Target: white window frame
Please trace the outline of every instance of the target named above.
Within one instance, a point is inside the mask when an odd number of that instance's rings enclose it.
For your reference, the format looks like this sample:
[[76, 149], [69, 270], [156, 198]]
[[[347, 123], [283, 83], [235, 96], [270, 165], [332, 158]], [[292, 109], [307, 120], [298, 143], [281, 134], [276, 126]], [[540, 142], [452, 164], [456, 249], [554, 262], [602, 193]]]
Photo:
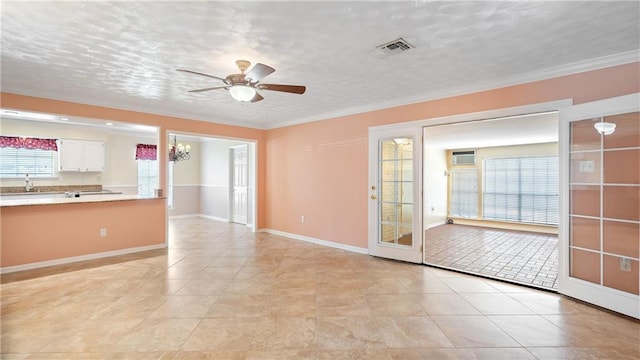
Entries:
[[173, 161], [169, 161], [167, 167], [167, 205], [169, 209], [173, 209], [174, 207], [173, 201], [174, 187], [174, 166], [175, 162]]
[[[49, 179], [57, 177], [58, 155], [58, 151], [52, 150], [28, 149], [22, 148], [4, 147], [0, 149], [0, 159], [4, 167], [8, 163], [12, 163], [16, 168], [16, 172], [6, 175], [0, 172], [0, 179], [24, 179], [28, 173], [30, 179]], [[35, 171], [27, 169], [18, 172], [19, 165], [17, 159], [26, 155], [25, 152], [43, 152], [48, 153], [50, 162], [49, 164], [51, 170], [45, 174]], [[35, 166], [35, 155], [28, 155], [28, 157], [33, 157], [33, 163], [27, 165]], [[11, 151], [15, 153], [15, 155], [7, 156], [4, 152]], [[44, 156], [39, 157], [44, 159]]]
[[[154, 190], [159, 187], [159, 165], [158, 160], [145, 160], [137, 159], [137, 181], [138, 195], [148, 197], [154, 197]], [[145, 179], [146, 185], [141, 182], [141, 179]], [[155, 182], [151, 183], [150, 179], [153, 179], [155, 176]], [[146, 186], [146, 191], [142, 188]], [[155, 174], [151, 175], [154, 171], [155, 170]], [[154, 169], [151, 167], [156, 167]]]

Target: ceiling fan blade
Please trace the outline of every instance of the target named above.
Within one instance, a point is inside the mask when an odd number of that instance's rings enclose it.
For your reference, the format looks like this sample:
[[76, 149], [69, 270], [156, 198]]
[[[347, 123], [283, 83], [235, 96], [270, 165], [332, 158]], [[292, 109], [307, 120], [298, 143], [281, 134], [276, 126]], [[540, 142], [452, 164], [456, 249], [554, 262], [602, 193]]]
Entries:
[[249, 101], [252, 103], [257, 102], [262, 100], [264, 99], [260, 94], [256, 92], [255, 96]]
[[199, 89], [187, 91], [191, 93], [202, 92], [218, 89], [226, 89], [230, 86], [217, 86], [219, 87], [214, 87]]
[[292, 85], [270, 84], [260, 84], [259, 83], [258, 88], [266, 90], [285, 92], [292, 93], [300, 94], [304, 94], [306, 90], [305, 86]]
[[202, 73], [184, 69], [175, 69], [178, 71], [190, 73], [194, 74], [208, 77], [220, 80], [226, 83], [226, 79], [219, 77]]
[[249, 79], [253, 83], [257, 82], [275, 71], [275, 69], [269, 66], [257, 62], [249, 72], [245, 74], [245, 79]]

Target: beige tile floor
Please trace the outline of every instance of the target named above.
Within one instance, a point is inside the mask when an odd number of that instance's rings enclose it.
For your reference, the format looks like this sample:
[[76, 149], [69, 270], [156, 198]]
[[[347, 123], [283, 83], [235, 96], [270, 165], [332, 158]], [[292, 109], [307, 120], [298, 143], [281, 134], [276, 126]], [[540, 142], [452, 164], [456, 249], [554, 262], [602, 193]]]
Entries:
[[380, 259], [262, 233], [254, 234], [242, 226], [201, 219], [171, 220], [169, 249], [140, 256], [131, 256], [2, 277], [1, 359], [416, 359], [639, 359], [640, 323], [551, 293], [433, 268]]

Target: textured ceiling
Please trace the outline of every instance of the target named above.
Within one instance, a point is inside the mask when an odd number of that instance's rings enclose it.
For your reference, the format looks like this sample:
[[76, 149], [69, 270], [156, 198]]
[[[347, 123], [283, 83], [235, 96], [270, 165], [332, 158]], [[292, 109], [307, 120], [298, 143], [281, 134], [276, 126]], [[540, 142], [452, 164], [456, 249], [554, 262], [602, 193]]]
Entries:
[[[51, 2], [2, 1], [1, 8], [1, 91], [260, 128], [268, 128], [420, 100], [509, 81], [587, 61], [623, 54], [636, 56], [640, 45], [640, 2], [428, 2], [424, 1], [390, 2], [348, 2], [334, 1], [312, 2], [141, 2]], [[278, 70], [262, 82], [307, 85], [307, 93], [300, 95], [263, 91], [264, 101], [256, 103], [240, 103], [233, 100], [225, 89], [193, 94], [187, 90], [220, 85], [218, 80], [174, 71], [183, 68], [223, 77], [237, 71], [234, 63], [238, 58], [270, 65]], [[375, 46], [402, 37], [415, 46], [412, 50], [396, 55], [386, 55]]]

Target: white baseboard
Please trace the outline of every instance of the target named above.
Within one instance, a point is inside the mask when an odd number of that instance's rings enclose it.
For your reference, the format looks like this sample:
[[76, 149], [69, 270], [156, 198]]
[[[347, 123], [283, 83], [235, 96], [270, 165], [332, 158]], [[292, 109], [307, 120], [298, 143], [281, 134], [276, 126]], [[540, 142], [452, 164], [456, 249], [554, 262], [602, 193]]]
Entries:
[[[185, 215], [179, 215], [169, 216], [169, 219], [178, 219], [195, 218], [197, 217], [204, 218], [216, 221], [226, 222], [227, 223], [231, 221], [227, 218], [217, 217], [208, 215], [200, 214], [189, 214]], [[247, 222], [246, 226], [251, 229], [253, 230], [255, 225], [248, 223]]]
[[428, 230], [429, 229], [439, 226], [444, 225], [446, 224], [446, 220], [442, 220], [444, 221], [434, 223], [427, 225], [426, 229]]
[[200, 214], [197, 216], [204, 218], [217, 221], [225, 222], [229, 222], [229, 219], [218, 217], [208, 215]]
[[369, 253], [368, 249], [339, 243], [296, 234], [281, 231], [267, 228], [258, 230], [260, 232], [264, 232], [269, 233], [275, 235], [282, 236], [294, 239], [312, 243], [348, 251], [363, 254], [368, 255]]
[[186, 214], [184, 215], [171, 215], [167, 217], [170, 219], [180, 219], [193, 218], [200, 217], [203, 215], [199, 214]]
[[177, 219], [198, 218], [204, 218], [219, 221], [228, 222], [228, 220], [227, 219], [201, 214], [185, 214], [183, 215], [171, 215], [170, 214], [169, 219]]
[[200, 214], [188, 214], [184, 215], [175, 215], [169, 216], [169, 219], [177, 219], [198, 218], [204, 218], [217, 221], [225, 222], [229, 222], [229, 219], [218, 217], [208, 215]]
[[50, 260], [39, 262], [20, 265], [11, 266], [0, 268], [0, 274], [10, 273], [14, 272], [34, 269], [57, 265], [65, 264], [82, 261], [97, 259], [146, 251], [166, 248], [167, 244], [156, 244], [158, 245], [153, 245], [131, 248], [84, 255], [58, 259]]

